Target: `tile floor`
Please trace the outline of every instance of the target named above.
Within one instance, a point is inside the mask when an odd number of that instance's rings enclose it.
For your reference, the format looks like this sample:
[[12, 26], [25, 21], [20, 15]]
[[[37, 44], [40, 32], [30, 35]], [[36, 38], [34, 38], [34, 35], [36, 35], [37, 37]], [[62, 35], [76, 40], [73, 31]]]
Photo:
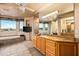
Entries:
[[0, 56], [44, 56], [42, 54], [33, 47], [33, 43], [30, 41], [24, 41], [22, 42], [21, 42], [10, 45], [2, 47], [0, 47]]

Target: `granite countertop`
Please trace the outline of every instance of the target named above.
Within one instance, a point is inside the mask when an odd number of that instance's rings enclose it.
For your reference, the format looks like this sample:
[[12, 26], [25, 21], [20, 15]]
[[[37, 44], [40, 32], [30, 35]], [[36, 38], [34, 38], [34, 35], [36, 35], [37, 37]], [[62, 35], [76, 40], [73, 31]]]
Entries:
[[75, 39], [71, 37], [69, 38], [58, 36], [53, 36], [41, 35], [43, 36], [38, 36], [40, 37], [48, 39], [59, 42], [73, 42], [77, 43], [77, 42], [73, 40]]

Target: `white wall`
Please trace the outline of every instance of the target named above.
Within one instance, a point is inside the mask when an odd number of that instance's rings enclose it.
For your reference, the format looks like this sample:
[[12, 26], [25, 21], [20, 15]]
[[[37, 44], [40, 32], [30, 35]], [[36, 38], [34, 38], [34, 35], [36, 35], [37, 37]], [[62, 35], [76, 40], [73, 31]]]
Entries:
[[[75, 4], [75, 37], [78, 42], [79, 40], [79, 3], [77, 4]], [[79, 43], [78, 45], [78, 56], [79, 54]]]
[[79, 38], [79, 4], [75, 4], [75, 38]]

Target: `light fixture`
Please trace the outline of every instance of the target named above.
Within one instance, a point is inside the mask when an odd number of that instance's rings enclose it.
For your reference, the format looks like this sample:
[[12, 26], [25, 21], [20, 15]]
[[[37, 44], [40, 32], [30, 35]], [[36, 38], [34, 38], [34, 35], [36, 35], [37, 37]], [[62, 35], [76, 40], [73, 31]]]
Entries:
[[42, 18], [46, 18], [50, 16], [55, 15], [55, 17], [58, 13], [58, 11], [54, 11], [54, 12], [48, 14], [42, 17]]
[[15, 3], [19, 6], [20, 10], [22, 10], [24, 13], [26, 9], [32, 12], [34, 12], [34, 10], [30, 8], [27, 7], [26, 4], [20, 3]]
[[20, 10], [24, 13], [25, 12], [25, 8], [24, 4], [20, 3], [16, 3], [19, 7]]

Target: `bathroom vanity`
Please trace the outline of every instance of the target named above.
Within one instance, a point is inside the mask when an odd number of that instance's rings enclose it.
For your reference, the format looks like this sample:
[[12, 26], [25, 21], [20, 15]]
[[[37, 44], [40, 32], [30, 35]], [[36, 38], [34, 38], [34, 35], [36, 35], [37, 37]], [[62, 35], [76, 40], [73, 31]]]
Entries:
[[70, 39], [58, 36], [51, 36], [43, 35], [41, 36], [35, 36], [33, 39], [34, 44], [35, 48], [43, 54], [47, 56], [77, 56], [78, 54], [78, 49], [77, 51], [78, 47], [77, 45], [79, 45], [77, 44], [79, 43], [73, 40], [71, 39], [73, 38], [68, 38]]

